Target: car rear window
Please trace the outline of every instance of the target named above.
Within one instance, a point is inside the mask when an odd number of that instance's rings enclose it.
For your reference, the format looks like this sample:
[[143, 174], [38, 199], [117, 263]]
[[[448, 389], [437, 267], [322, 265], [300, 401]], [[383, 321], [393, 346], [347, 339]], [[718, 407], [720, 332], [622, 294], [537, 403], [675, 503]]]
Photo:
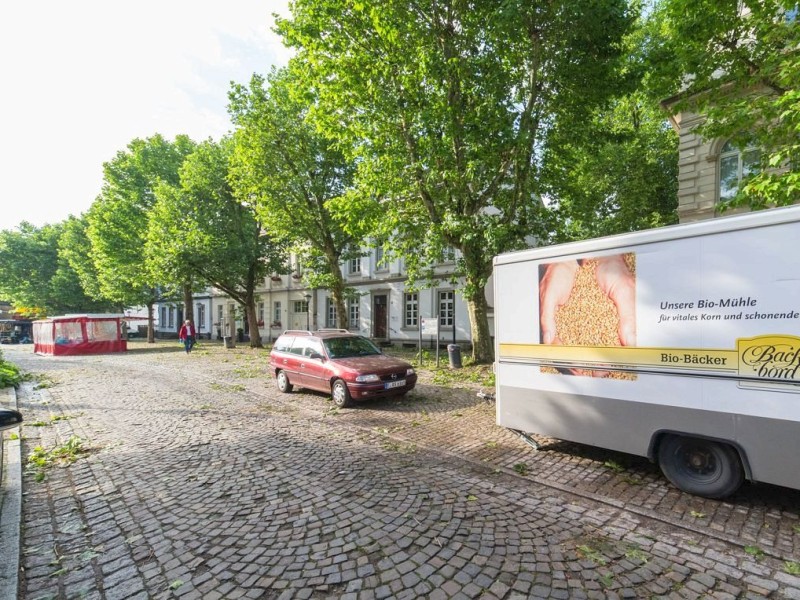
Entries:
[[274, 351], [288, 352], [291, 347], [294, 338], [289, 336], [280, 336], [276, 341], [273, 347]]

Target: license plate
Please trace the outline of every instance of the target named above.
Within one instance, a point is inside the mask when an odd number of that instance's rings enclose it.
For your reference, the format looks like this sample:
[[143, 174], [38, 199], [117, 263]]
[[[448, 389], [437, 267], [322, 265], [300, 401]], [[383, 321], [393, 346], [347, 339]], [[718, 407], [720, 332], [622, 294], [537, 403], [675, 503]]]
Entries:
[[403, 380], [399, 380], [386, 383], [385, 385], [385, 389], [390, 389], [395, 388], [402, 387], [406, 385], [406, 381], [404, 378]]

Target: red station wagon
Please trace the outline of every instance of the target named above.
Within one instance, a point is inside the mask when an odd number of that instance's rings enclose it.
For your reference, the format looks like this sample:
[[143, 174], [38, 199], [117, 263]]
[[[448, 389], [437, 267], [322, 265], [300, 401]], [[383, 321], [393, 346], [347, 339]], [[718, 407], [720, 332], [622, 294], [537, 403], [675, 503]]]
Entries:
[[294, 386], [330, 393], [337, 408], [351, 406], [354, 400], [403, 395], [415, 387], [417, 376], [411, 364], [403, 360], [386, 356], [368, 339], [341, 329], [323, 329], [318, 331], [292, 330], [286, 331], [275, 341], [270, 355], [269, 370], [276, 380], [278, 389], [283, 392], [291, 392]]

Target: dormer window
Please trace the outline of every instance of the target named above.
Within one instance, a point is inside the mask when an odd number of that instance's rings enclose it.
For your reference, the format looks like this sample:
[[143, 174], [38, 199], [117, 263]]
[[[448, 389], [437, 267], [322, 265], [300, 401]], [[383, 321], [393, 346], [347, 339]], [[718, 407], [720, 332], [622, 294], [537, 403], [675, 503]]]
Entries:
[[719, 161], [720, 170], [719, 185], [719, 202], [727, 202], [733, 199], [739, 190], [742, 180], [748, 176], [759, 171], [760, 154], [757, 148], [750, 146], [741, 150], [728, 141], [721, 150]]

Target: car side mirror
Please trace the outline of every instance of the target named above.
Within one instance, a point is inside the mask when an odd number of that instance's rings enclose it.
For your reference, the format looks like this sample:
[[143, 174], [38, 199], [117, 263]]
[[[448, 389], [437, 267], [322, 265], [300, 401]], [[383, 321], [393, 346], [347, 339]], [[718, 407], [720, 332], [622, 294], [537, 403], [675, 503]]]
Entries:
[[0, 409], [0, 430], [12, 428], [22, 423], [23, 419], [22, 415], [19, 411], [11, 409]]
[[318, 352], [313, 351], [309, 354], [309, 358], [313, 359], [317, 359], [321, 360], [324, 359], [323, 355]]

